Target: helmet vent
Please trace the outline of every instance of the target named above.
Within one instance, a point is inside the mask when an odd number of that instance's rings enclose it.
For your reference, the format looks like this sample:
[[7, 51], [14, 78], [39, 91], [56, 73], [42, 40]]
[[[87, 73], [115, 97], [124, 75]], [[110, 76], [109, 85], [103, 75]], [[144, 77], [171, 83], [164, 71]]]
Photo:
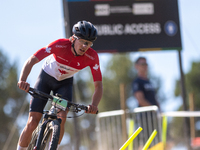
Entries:
[[85, 28], [82, 28], [83, 31], [86, 32]]
[[78, 27], [75, 27], [76, 32], [77, 31], [80, 31]]
[[91, 29], [89, 29], [88, 37], [92, 36], [91, 35]]

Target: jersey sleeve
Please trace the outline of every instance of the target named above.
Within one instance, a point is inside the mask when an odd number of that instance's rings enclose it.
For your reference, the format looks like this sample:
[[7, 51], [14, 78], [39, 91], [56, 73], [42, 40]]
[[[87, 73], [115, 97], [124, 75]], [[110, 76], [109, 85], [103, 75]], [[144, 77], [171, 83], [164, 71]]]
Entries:
[[133, 90], [133, 94], [134, 93], [138, 91], [142, 91], [142, 86], [138, 80], [136, 80], [138, 79], [134, 80], [132, 86]]
[[100, 68], [99, 59], [98, 54], [96, 54], [94, 62], [90, 65], [91, 72], [93, 77], [93, 81], [95, 82], [96, 81], [102, 81], [102, 76]]
[[35, 53], [34, 52], [34, 56], [36, 56], [39, 60], [40, 61], [46, 57], [54, 53], [56, 50], [57, 49], [56, 46], [57, 45], [65, 41], [64, 39], [59, 39], [55, 41], [47, 45], [47, 46], [40, 49]]

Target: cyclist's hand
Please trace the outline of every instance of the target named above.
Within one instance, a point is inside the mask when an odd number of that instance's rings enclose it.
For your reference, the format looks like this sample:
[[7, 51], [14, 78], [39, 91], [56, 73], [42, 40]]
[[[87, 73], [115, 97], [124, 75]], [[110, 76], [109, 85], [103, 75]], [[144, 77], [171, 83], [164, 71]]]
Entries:
[[30, 85], [30, 84], [24, 81], [19, 81], [17, 85], [19, 88], [27, 92], [29, 91]]
[[85, 113], [97, 114], [98, 112], [98, 110], [97, 106], [91, 105], [88, 106], [88, 111]]

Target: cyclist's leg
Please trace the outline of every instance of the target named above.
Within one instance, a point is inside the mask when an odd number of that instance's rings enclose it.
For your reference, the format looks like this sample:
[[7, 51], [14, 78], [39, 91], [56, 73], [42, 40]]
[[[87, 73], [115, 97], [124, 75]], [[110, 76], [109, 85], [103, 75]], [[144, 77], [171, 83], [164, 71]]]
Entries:
[[65, 131], [64, 127], [65, 127], [66, 118], [68, 111], [61, 111], [58, 115], [58, 119], [59, 117], [62, 121], [60, 125], [60, 135], [58, 144], [60, 144], [64, 134], [64, 129]]
[[30, 112], [29, 115], [27, 123], [20, 136], [19, 140], [18, 145], [22, 147], [28, 147], [29, 142], [30, 143], [32, 135], [33, 130], [34, 131], [38, 124], [42, 116], [42, 114], [38, 112]]

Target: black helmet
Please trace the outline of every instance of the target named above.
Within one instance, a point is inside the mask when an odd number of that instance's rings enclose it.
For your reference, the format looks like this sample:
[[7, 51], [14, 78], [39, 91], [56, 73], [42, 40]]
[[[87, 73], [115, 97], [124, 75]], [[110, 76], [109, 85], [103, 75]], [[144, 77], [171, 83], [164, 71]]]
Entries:
[[73, 34], [74, 34], [79, 37], [86, 40], [94, 42], [92, 41], [95, 41], [97, 38], [97, 30], [95, 26], [91, 23], [86, 21], [78, 21], [80, 22], [76, 22], [78, 23], [74, 25], [72, 30]]

